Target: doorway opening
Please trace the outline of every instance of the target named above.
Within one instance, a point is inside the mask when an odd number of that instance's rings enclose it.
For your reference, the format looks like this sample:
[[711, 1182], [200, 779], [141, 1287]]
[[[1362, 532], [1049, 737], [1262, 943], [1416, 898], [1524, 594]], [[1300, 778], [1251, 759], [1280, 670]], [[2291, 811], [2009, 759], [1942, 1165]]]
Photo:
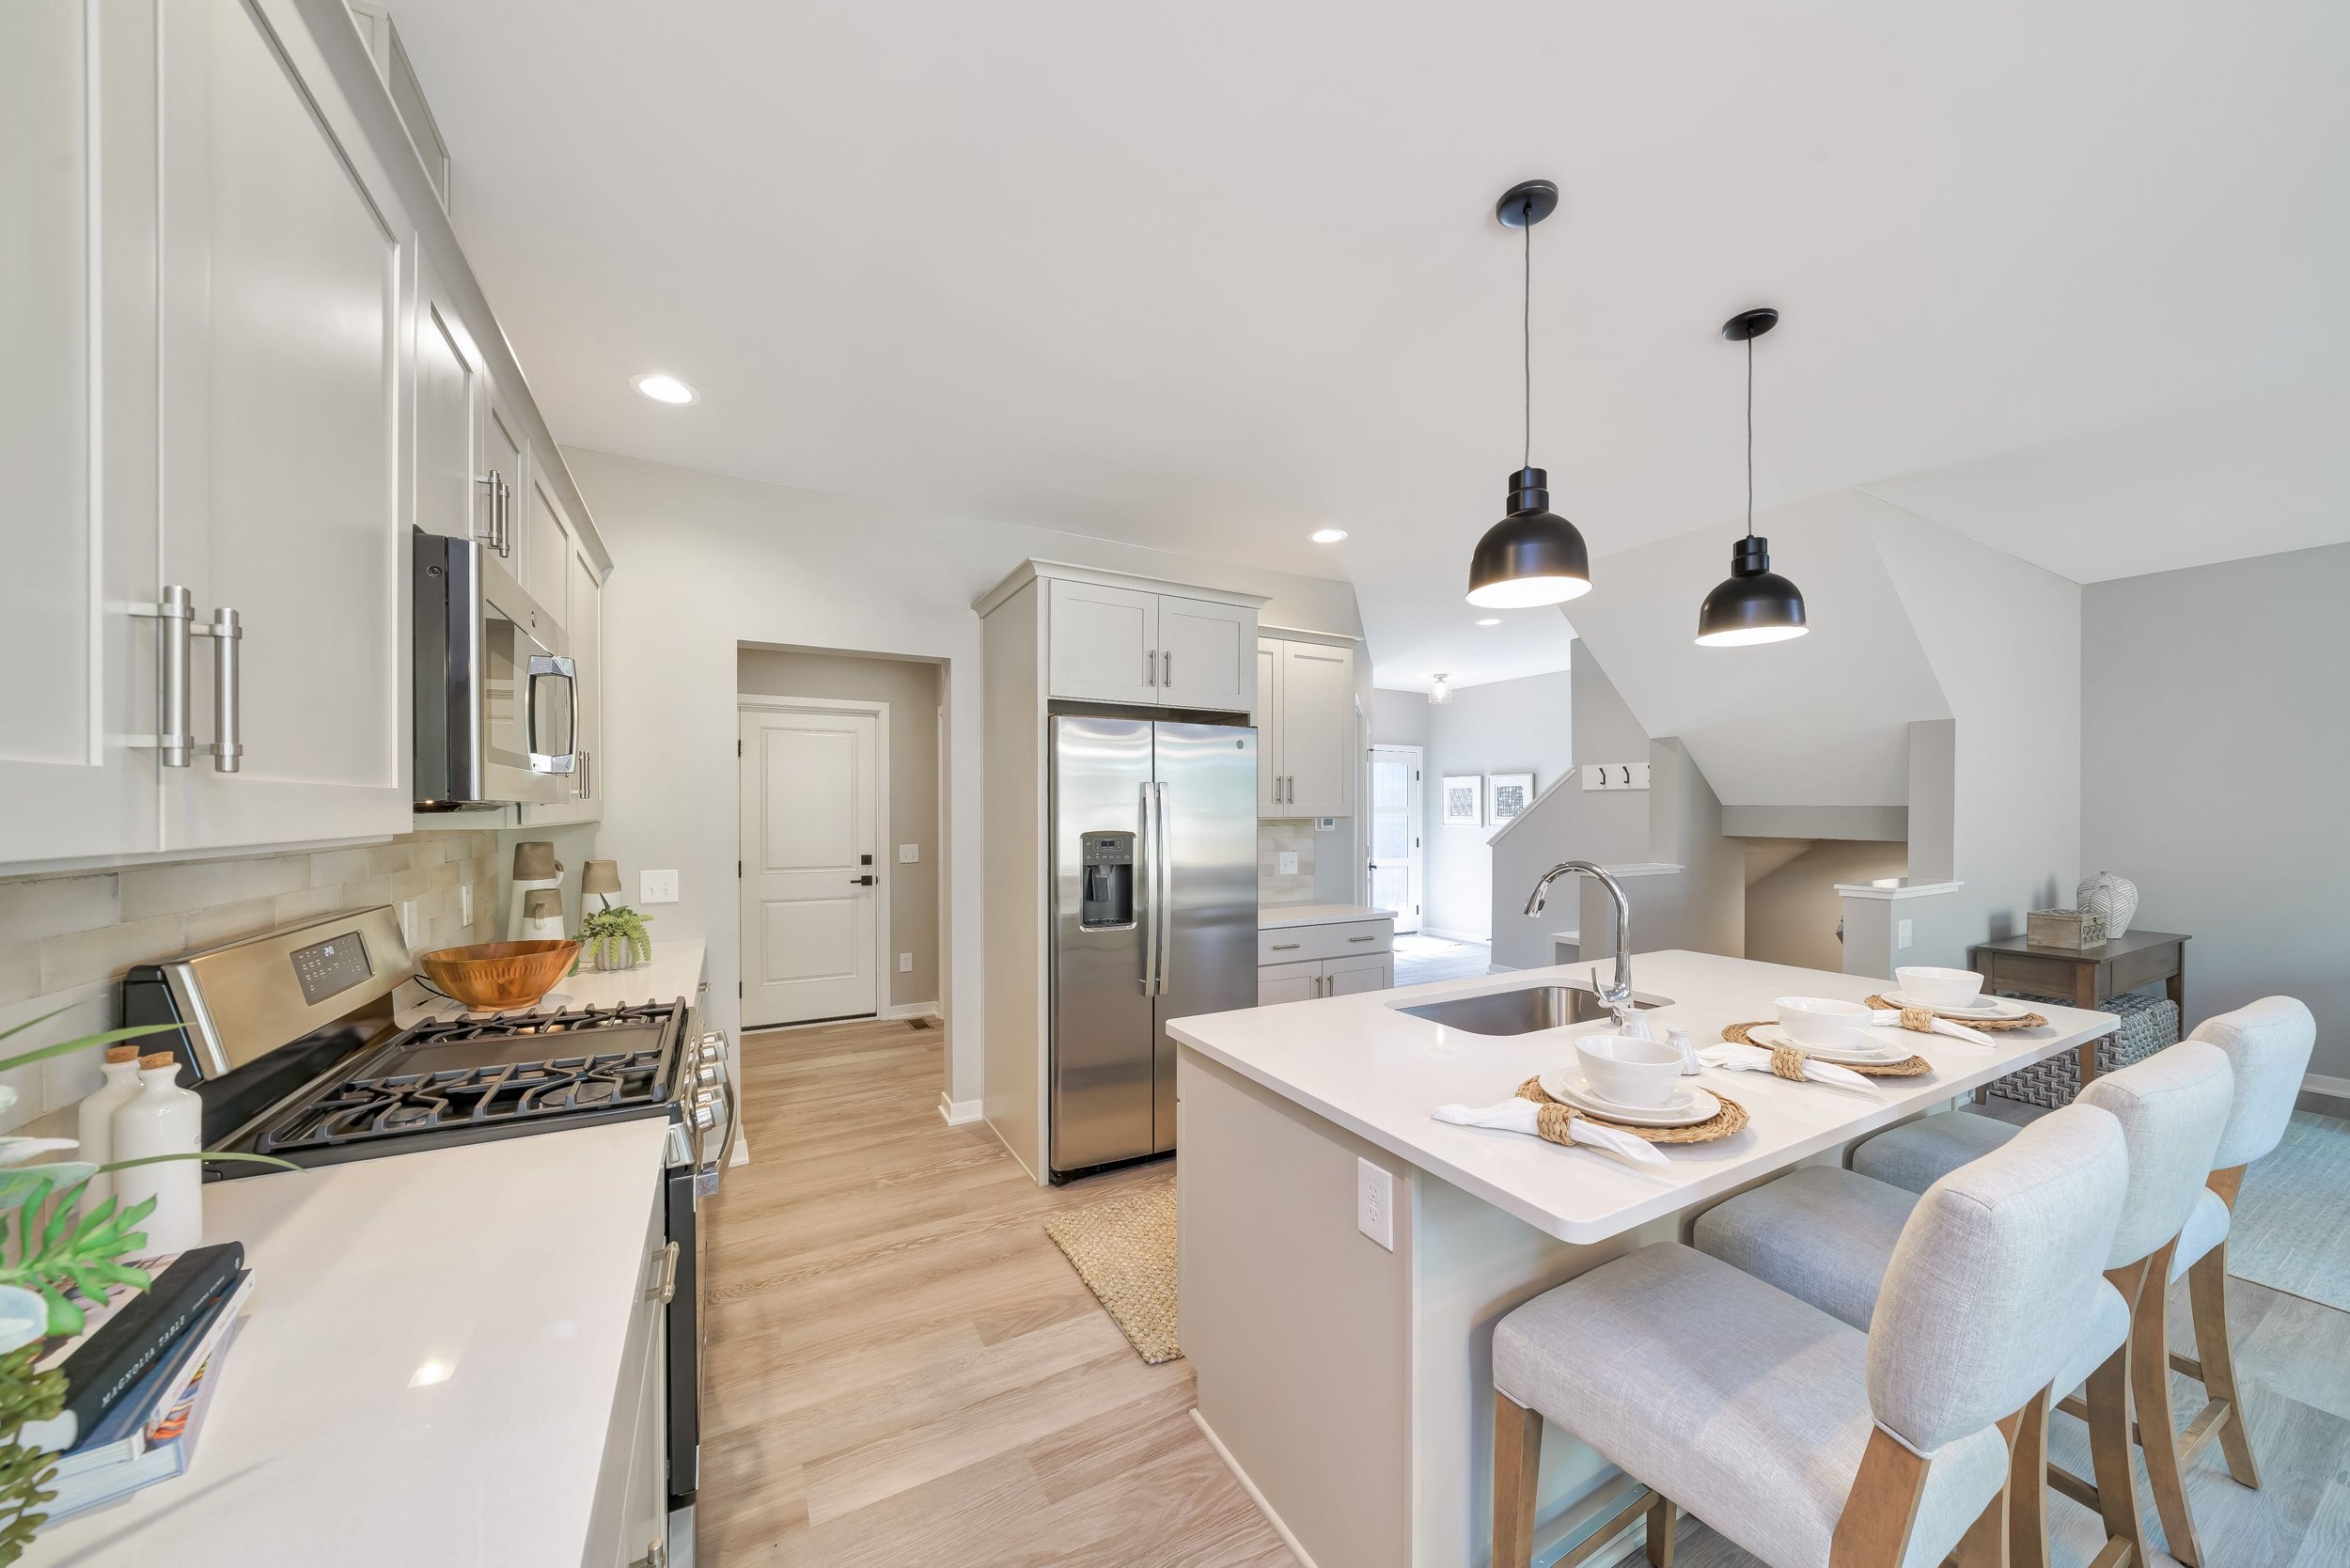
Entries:
[[1394, 914], [1396, 933], [1417, 933], [1421, 926], [1422, 843], [1421, 802], [1423, 749], [1413, 745], [1374, 745], [1370, 747], [1370, 815], [1367, 902]]
[[942, 845], [939, 778], [940, 667], [927, 661], [744, 645], [738, 650], [739, 911], [742, 1027], [747, 1031], [875, 1017], [934, 1016], [939, 991]]

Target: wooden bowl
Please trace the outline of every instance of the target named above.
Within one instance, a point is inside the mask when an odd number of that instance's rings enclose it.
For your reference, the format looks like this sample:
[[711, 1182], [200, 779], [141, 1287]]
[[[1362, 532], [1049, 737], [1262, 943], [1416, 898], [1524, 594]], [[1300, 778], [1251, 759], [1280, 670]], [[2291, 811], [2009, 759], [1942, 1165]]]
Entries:
[[462, 946], [422, 954], [417, 960], [430, 981], [472, 1011], [509, 1011], [534, 1006], [568, 974], [580, 954], [582, 943], [566, 939], [503, 942]]

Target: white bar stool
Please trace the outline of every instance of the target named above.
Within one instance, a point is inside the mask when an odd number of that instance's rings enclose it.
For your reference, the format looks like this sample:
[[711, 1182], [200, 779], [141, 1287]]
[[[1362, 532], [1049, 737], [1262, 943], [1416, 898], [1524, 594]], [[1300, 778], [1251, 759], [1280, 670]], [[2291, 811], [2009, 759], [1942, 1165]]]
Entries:
[[1543, 1423], [1557, 1422], [1635, 1478], [1647, 1491], [1558, 1561], [1573, 1568], [1645, 1509], [1650, 1563], [1669, 1563], [1676, 1502], [1774, 1568], [1918, 1568], [1955, 1552], [1968, 1568], [2003, 1560], [2008, 1449], [1997, 1423], [2021, 1410], [2061, 1373], [2074, 1347], [2049, 1335], [2015, 1336], [2014, 1323], [2085, 1322], [2107, 1289], [2101, 1277], [2127, 1186], [2127, 1155], [2119, 1123], [2096, 1106], [2074, 1106], [2043, 1119], [1998, 1152], [1938, 1184], [1916, 1203], [1887, 1264], [1869, 1333], [1686, 1246], [1655, 1244], [1521, 1304], [1496, 1325], [1493, 1348], [1496, 1403], [1494, 1561], [1497, 1568], [1528, 1568]]
[[[2064, 1393], [2088, 1383], [2095, 1485], [2049, 1466], [2046, 1453], [2046, 1390], [2009, 1427], [2013, 1460], [2008, 1497], [2011, 1559], [2032, 1568], [2048, 1562], [2044, 1487], [2052, 1484], [2102, 1513], [2109, 1538], [2106, 1566], [2147, 1561], [2129, 1457], [2132, 1351], [2162, 1360], [2160, 1294], [2173, 1245], [2205, 1190], [2201, 1184], [2234, 1098], [2229, 1058], [2214, 1046], [2190, 1043], [2092, 1081], [2075, 1103], [2108, 1111], [2122, 1126], [2130, 1163], [2124, 1203], [2105, 1264], [2108, 1285], [2079, 1323], [2042, 1320], [2010, 1326], [2036, 1335], [2070, 1335], [2071, 1349], [2050, 1388]], [[1809, 1168], [1715, 1206], [1694, 1222], [1695, 1246], [1859, 1327], [1869, 1327], [1900, 1228], [1920, 1198], [1872, 1177], [1834, 1168]], [[2132, 1330], [2146, 1299], [2154, 1300], [2151, 1345]]]

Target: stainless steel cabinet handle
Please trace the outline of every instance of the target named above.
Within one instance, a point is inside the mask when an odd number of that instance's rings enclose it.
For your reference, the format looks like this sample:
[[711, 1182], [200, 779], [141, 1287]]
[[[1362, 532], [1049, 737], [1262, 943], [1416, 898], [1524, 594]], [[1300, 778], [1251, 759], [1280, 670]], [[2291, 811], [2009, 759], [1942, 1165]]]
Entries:
[[129, 614], [159, 621], [157, 733], [131, 738], [131, 745], [158, 749], [164, 767], [189, 767], [193, 742], [190, 730], [189, 666], [191, 625], [193, 619], [192, 594], [183, 585], [164, 585], [158, 603], [131, 604]]
[[493, 470], [484, 475], [477, 476], [475, 482], [484, 487], [487, 494], [487, 533], [473, 535], [494, 552], [497, 549], [499, 531], [499, 495], [503, 482], [498, 471]]
[[1155, 685], [1159, 683], [1157, 672], [1157, 651], [1146, 651], [1145, 661], [1146, 684]]
[[1293, 950], [1299, 947], [1299, 943], [1278, 943], [1271, 945], [1271, 951]]
[[591, 771], [592, 754], [588, 748], [580, 748], [575, 754], [575, 797], [583, 800], [591, 798]]
[[1351, 943], [1364, 943], [1376, 940], [1375, 935], [1352, 935], [1346, 939]]
[[187, 628], [195, 635], [212, 637], [215, 645], [213, 678], [214, 739], [210, 747], [217, 773], [233, 775], [242, 771], [241, 646], [243, 635], [240, 613], [232, 607], [216, 607], [211, 622], [195, 624]]
[[1162, 685], [1172, 687], [1171, 665], [1171, 651], [1161, 651], [1162, 673]]
[[644, 1299], [667, 1304], [675, 1298], [681, 1245], [673, 1241], [666, 1244], [656, 1256], [656, 1279], [646, 1289]]
[[667, 1560], [666, 1542], [656, 1541], [650, 1544], [646, 1555], [631, 1563], [629, 1568], [666, 1568]]

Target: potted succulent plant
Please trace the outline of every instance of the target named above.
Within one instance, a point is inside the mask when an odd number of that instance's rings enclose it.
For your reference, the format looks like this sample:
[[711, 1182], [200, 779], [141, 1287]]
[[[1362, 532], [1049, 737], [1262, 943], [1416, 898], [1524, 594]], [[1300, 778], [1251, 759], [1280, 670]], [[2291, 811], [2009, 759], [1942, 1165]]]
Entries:
[[582, 919], [581, 939], [587, 944], [594, 968], [606, 971], [626, 970], [650, 959], [650, 940], [646, 930], [649, 919], [626, 904], [614, 906], [607, 903], [603, 909], [588, 913]]
[[[55, 1496], [44, 1488], [55, 1470], [55, 1454], [24, 1447], [18, 1440], [24, 1424], [55, 1417], [63, 1406], [68, 1386], [62, 1371], [35, 1371], [45, 1339], [80, 1332], [86, 1316], [82, 1304], [115, 1287], [149, 1288], [152, 1278], [127, 1260], [140, 1255], [146, 1237], [137, 1226], [153, 1206], [150, 1199], [121, 1209], [111, 1195], [84, 1213], [85, 1185], [93, 1175], [173, 1158], [241, 1159], [293, 1169], [286, 1161], [257, 1155], [162, 1155], [102, 1165], [72, 1160], [26, 1163], [37, 1156], [75, 1148], [73, 1139], [0, 1137], [0, 1565], [16, 1562], [48, 1519], [43, 1508]], [[174, 1024], [118, 1028], [0, 1058], [0, 1072], [177, 1027]], [[58, 1015], [54, 1011], [0, 1032], [4, 1040]], [[15, 1090], [0, 1084], [0, 1113], [15, 1104]]]

